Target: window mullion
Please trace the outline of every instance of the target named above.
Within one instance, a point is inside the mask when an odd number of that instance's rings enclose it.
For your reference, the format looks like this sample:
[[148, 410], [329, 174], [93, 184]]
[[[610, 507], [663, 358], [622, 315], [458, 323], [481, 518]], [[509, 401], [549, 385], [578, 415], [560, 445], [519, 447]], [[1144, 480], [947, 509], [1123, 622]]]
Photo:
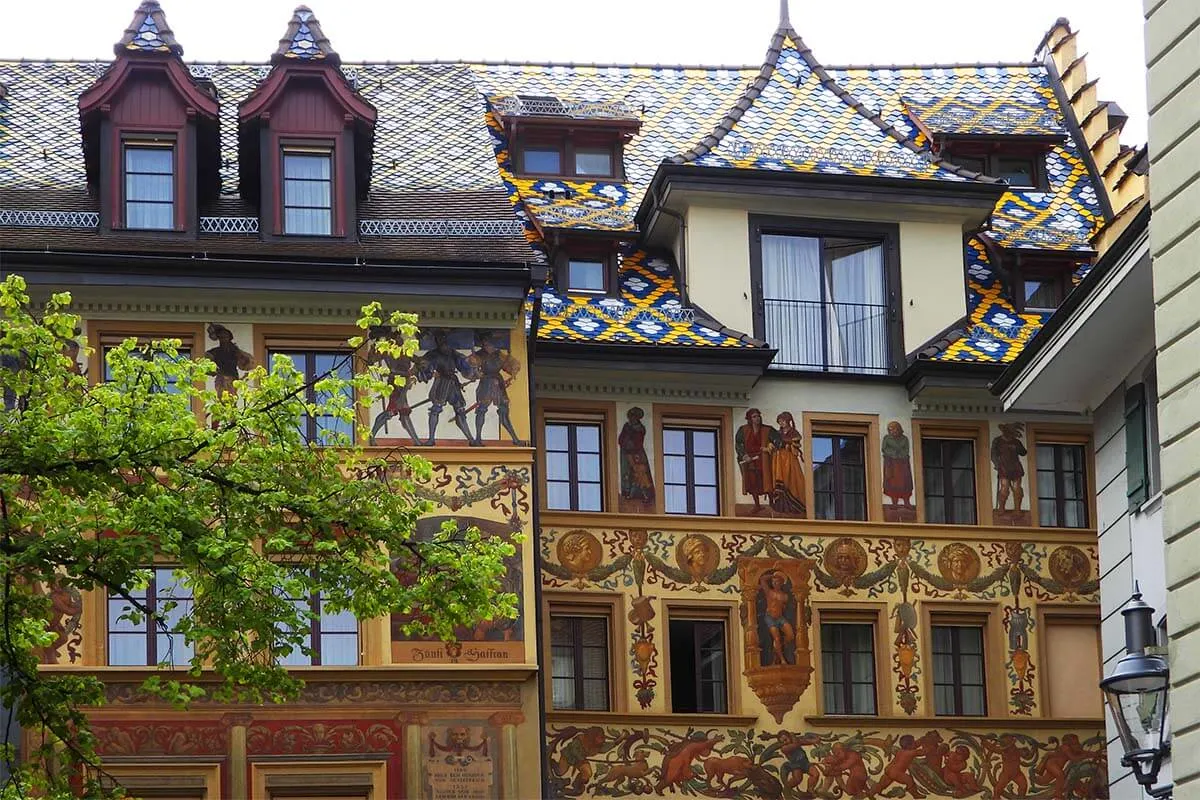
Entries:
[[586, 707], [585, 696], [583, 630], [583, 620], [579, 617], [572, 619], [572, 629], [574, 656], [575, 710], [582, 710]]
[[321, 662], [321, 603], [319, 591], [314, 591], [310, 596], [310, 609], [313, 615], [310, 625], [310, 633], [311, 639], [310, 646], [312, 650], [312, 664], [319, 666]]
[[567, 439], [568, 473], [568, 491], [570, 508], [575, 511], [579, 510], [578, 471], [578, 458], [577, 427], [574, 423], [566, 425]]
[[157, 598], [156, 575], [154, 567], [152, 565], [150, 582], [147, 587], [146, 600], [146, 618], [145, 622], [147, 639], [147, 660], [149, 665], [157, 664], [157, 624], [156, 620], [157, 608]]

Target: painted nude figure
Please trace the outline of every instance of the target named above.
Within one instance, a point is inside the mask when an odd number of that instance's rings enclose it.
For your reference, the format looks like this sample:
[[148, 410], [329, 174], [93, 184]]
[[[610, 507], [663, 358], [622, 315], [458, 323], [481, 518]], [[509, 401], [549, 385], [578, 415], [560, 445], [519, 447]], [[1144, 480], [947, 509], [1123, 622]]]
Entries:
[[894, 755], [891, 761], [885, 768], [879, 780], [869, 793], [873, 796], [895, 783], [903, 786], [911, 797], [918, 798], [924, 798], [925, 794], [920, 791], [909, 772], [912, 763], [922, 751], [913, 736], [908, 733], [899, 738], [899, 749]]
[[787, 576], [776, 570], [768, 570], [760, 576], [758, 584], [765, 606], [765, 613], [763, 619], [771, 638], [771, 664], [778, 665], [789, 663], [783, 646], [791, 647], [795, 640], [795, 629], [787, 614], [788, 605], [792, 598]]

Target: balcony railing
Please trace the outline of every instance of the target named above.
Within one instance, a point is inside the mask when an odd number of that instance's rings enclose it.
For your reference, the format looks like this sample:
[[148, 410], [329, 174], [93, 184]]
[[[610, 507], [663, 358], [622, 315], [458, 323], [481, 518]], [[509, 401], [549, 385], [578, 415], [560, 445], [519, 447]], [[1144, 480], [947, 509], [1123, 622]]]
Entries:
[[889, 310], [888, 305], [775, 299], [764, 299], [765, 334], [769, 344], [779, 350], [772, 366], [780, 369], [879, 374], [887, 374], [891, 369], [889, 346]]

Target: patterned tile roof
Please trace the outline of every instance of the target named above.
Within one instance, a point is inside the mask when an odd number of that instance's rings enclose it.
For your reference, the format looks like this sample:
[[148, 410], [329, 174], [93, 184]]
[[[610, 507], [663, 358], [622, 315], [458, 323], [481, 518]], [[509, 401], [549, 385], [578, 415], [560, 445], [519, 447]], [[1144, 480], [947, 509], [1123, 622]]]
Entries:
[[[448, 225], [469, 215], [473, 196], [488, 198], [479, 214], [493, 220], [503, 196], [524, 231], [515, 242], [532, 260], [544, 255], [543, 232], [549, 229], [610, 231], [636, 241], [635, 216], [653, 177], [664, 160], [712, 167], [878, 177], [957, 183], [992, 180], [929, 157], [926, 132], [1062, 135], [1066, 126], [1048, 74], [1040, 64], [867, 67], [823, 67], [785, 21], [777, 31], [762, 67], [692, 67], [443, 63], [429, 64], [341, 64], [309, 8], [298, 7], [272, 63], [288, 59], [338, 64], [349, 83], [378, 110], [369, 197], [362, 218], [418, 217], [413, 203], [438, 207], [451, 194], [456, 216], [443, 216]], [[88, 196], [76, 101], [109, 66], [106, 62], [0, 62], [0, 185], [0, 198], [22, 197], [13, 208], [94, 213], [96, 203]], [[621, 261], [619, 298], [566, 298], [547, 292], [542, 336], [554, 340], [736, 346], [751, 346], [746, 337], [695, 320], [681, 302], [674, 266], [665, 260], [634, 249]], [[575, 115], [615, 114], [641, 124], [624, 152], [624, 180], [549, 180], [516, 177], [500, 114], [545, 113], [518, 98], [556, 97]], [[1069, 136], [1046, 157], [1049, 192], [1008, 191], [997, 204], [988, 235], [998, 247], [1085, 252], [1101, 213], [1084, 158]], [[964, 251], [969, 293], [967, 328], [935, 357], [953, 361], [1009, 361], [1041, 324], [1041, 314], [1016, 315], [978, 240]], [[211, 83], [220, 99], [222, 200], [205, 215], [255, 215], [238, 195], [238, 105], [268, 76], [272, 64], [191, 64], [192, 76]], [[145, 0], [120, 46], [156, 52], [181, 52], [156, 2]]]
[[114, 49], [119, 55], [122, 50], [145, 52], [171, 53], [181, 57], [184, 49], [179, 45], [166, 21], [165, 15], [157, 0], [143, 0], [135, 13], [133, 19]]
[[655, 255], [641, 249], [626, 251], [621, 259], [618, 272], [619, 297], [599, 297], [580, 295], [560, 294], [549, 288], [543, 294], [539, 339], [549, 341], [569, 341], [631, 344], [682, 345], [709, 347], [762, 347], [761, 343], [704, 318], [682, 305], [675, 269], [666, 254]]
[[275, 54], [273, 60], [327, 61], [336, 64], [340, 61], [329, 40], [323, 33], [319, 22], [307, 6], [302, 5], [297, 7]]
[[864, 106], [833, 79], [790, 27], [781, 28], [774, 37], [763, 68], [713, 130], [690, 149], [672, 159], [677, 163], [693, 163], [700, 166], [962, 182], [969, 180], [995, 181], [983, 176], [932, 160], [929, 154]]

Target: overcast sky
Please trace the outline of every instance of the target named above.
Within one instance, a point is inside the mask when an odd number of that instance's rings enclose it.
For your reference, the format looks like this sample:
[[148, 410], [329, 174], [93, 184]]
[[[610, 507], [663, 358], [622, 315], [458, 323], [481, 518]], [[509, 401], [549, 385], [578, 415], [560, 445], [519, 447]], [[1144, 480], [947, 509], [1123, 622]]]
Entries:
[[[557, 0], [308, 0], [343, 60], [484, 60], [759, 65], [778, 17], [779, 0]], [[1014, 61], [1030, 59], [1040, 38], [1059, 16], [1066, 16], [1079, 34], [1080, 51], [1088, 53], [1089, 78], [1100, 78], [1100, 99], [1115, 100], [1131, 115], [1121, 140], [1136, 146], [1146, 140], [1145, 77], [1141, 0], [960, 0], [950, 3], [914, 3], [895, 0], [791, 0], [791, 21], [821, 62], [831, 64]], [[53, 2], [5, 2], [5, 36], [0, 58], [112, 58], [112, 46], [131, 19], [138, 0], [57, 0]], [[259, 61], [269, 56], [284, 31], [297, 0], [160, 0], [188, 60]]]

